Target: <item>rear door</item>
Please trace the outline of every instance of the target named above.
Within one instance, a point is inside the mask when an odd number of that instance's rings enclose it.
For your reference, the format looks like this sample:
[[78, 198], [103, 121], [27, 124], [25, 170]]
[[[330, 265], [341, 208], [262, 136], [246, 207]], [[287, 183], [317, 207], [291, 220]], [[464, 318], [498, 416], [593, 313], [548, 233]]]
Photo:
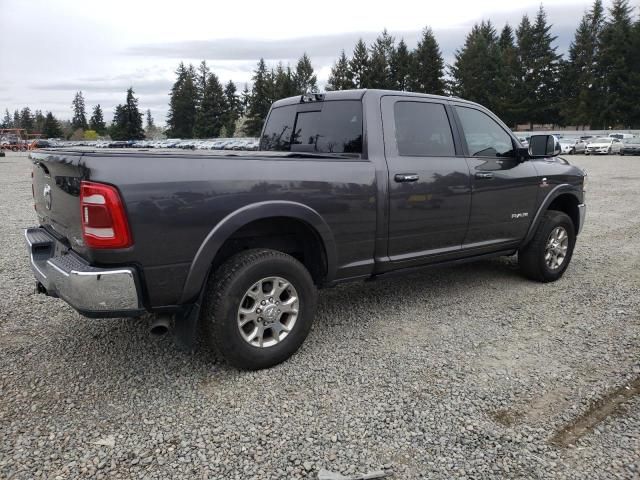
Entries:
[[401, 96], [384, 96], [382, 100], [383, 128], [389, 179], [389, 201], [388, 256], [392, 262], [425, 263], [436, 257], [459, 252], [466, 231], [469, 216], [471, 195], [469, 171], [464, 155], [454, 140], [450, 115], [445, 103], [425, 98]]
[[472, 183], [472, 201], [468, 232], [464, 240], [464, 248], [496, 249], [499, 245], [518, 242], [524, 237], [535, 212], [536, 201], [539, 187], [539, 179], [532, 161], [520, 161], [516, 154], [517, 141], [506, 128], [488, 113], [474, 106], [458, 105], [454, 107], [460, 127], [462, 140], [465, 145]]

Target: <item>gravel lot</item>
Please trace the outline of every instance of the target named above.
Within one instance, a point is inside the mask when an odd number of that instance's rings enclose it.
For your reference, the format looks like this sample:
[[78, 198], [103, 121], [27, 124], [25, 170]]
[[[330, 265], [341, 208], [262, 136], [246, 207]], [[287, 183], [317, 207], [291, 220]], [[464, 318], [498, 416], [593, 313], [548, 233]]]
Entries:
[[13, 153], [0, 161], [0, 478], [222, 478], [227, 479], [316, 478], [319, 468], [349, 474], [387, 467], [395, 478], [631, 478], [640, 476], [640, 210], [640, 157], [571, 157], [589, 172], [588, 219], [570, 267], [562, 281], [544, 285], [521, 279], [513, 260], [503, 259], [433, 270], [399, 279], [344, 286], [322, 292], [315, 327], [300, 352], [286, 363], [267, 371], [247, 373], [210, 363], [203, 353], [187, 354], [177, 349], [170, 338], [150, 338], [145, 321], [84, 319], [60, 301], [35, 294], [21, 229], [34, 223], [28, 159]]

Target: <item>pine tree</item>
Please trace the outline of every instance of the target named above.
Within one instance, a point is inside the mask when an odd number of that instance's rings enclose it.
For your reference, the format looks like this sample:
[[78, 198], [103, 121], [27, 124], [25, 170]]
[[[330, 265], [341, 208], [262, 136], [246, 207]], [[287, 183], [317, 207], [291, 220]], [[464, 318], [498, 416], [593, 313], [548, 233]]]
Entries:
[[585, 13], [576, 31], [568, 52], [568, 59], [562, 63], [560, 75], [560, 82], [562, 86], [562, 95], [564, 99], [561, 104], [561, 111], [566, 123], [573, 123], [577, 125], [590, 125], [594, 120], [594, 116], [598, 113], [600, 101], [598, 97], [598, 92], [595, 87], [596, 79], [595, 61], [598, 54], [600, 36], [604, 21], [604, 11], [601, 0], [595, 0], [591, 10]]
[[295, 71], [294, 78], [295, 89], [297, 94], [303, 94], [309, 92], [318, 92], [317, 79], [310, 60], [305, 52], [302, 57], [298, 60]]
[[13, 125], [13, 121], [8, 109], [5, 109], [5, 113], [2, 122], [2, 128], [14, 128]]
[[243, 116], [247, 115], [248, 106], [250, 101], [251, 95], [251, 93], [249, 89], [247, 84], [245, 83], [243, 90], [240, 97], [241, 113], [242, 117]]
[[100, 104], [97, 104], [93, 109], [91, 117], [89, 123], [89, 129], [95, 131], [99, 135], [104, 135], [106, 131], [106, 125], [103, 114]]
[[365, 42], [361, 39], [359, 39], [354, 49], [353, 55], [349, 63], [349, 69], [352, 75], [352, 80], [355, 88], [368, 88], [369, 57], [368, 52]]
[[256, 137], [260, 135], [265, 120], [272, 102], [273, 85], [274, 83], [263, 58], [261, 58], [252, 78], [253, 84], [251, 95], [247, 107], [247, 119], [245, 128], [248, 136], [252, 136]]
[[44, 128], [45, 118], [41, 110], [37, 109], [35, 112], [34, 119], [34, 131], [38, 133], [42, 133]]
[[298, 94], [298, 88], [296, 84], [296, 78], [288, 64], [285, 70], [281, 62], [277, 66], [274, 75], [274, 89], [275, 87], [274, 99], [286, 98]]
[[500, 57], [500, 72], [497, 79], [496, 112], [506, 124], [515, 127], [517, 120], [517, 114], [514, 105], [517, 101], [517, 93], [518, 71], [517, 54], [513, 29], [506, 23], [501, 32], [498, 42]]
[[197, 100], [196, 75], [195, 70], [191, 64], [188, 68], [181, 62], [176, 72], [177, 77], [176, 81], [172, 87], [170, 94], [169, 110], [167, 118], [167, 135], [171, 137], [186, 138], [191, 138], [193, 134], [196, 118]]
[[602, 29], [600, 45], [597, 57], [597, 66], [598, 85], [600, 93], [603, 97], [600, 107], [600, 126], [607, 128], [611, 127], [628, 126], [631, 122], [632, 115], [630, 108], [638, 99], [632, 96], [633, 89], [631, 83], [633, 77], [632, 68], [637, 69], [637, 65], [631, 65], [633, 58], [637, 58], [637, 53], [631, 50], [633, 42], [633, 24], [631, 16], [632, 9], [629, 5], [628, 0], [614, 0], [610, 9], [610, 17]]
[[391, 63], [395, 50], [394, 46], [395, 42], [394, 38], [389, 35], [386, 28], [370, 48], [370, 53], [368, 65], [368, 88], [374, 88], [387, 89], [392, 88], [393, 82], [391, 72]]
[[59, 138], [63, 136], [63, 133], [60, 124], [51, 112], [47, 112], [45, 118], [44, 125], [42, 133], [45, 138]]
[[423, 31], [422, 37], [412, 55], [412, 59], [410, 69], [410, 79], [409, 86], [412, 91], [440, 95], [444, 94], [445, 87], [444, 76], [444, 61], [439, 46], [430, 27], [426, 27]]
[[146, 128], [145, 128], [147, 131], [156, 127], [150, 109], [147, 109], [146, 112]]
[[76, 92], [76, 94], [72, 103], [73, 115], [71, 123], [74, 129], [81, 129], [85, 130], [88, 129], [86, 114], [84, 97], [83, 96], [82, 91]]
[[20, 128], [24, 129], [31, 134], [34, 130], [34, 119], [32, 115], [29, 107], [24, 107], [20, 114]]
[[209, 73], [207, 79], [203, 82], [204, 86], [203, 96], [199, 103], [194, 130], [194, 136], [197, 138], [212, 138], [218, 136], [223, 125], [223, 116], [225, 108], [225, 98], [223, 88], [217, 76], [213, 73]]
[[13, 119], [12, 125], [13, 123], [13, 128], [21, 128], [21, 122], [20, 113], [18, 109], [14, 110]]
[[394, 50], [390, 61], [391, 87], [396, 90], [405, 91], [410, 89], [410, 85], [412, 64], [412, 55], [403, 39], [402, 38]]
[[500, 51], [495, 30], [491, 22], [484, 22], [474, 25], [471, 31], [467, 36], [463, 47], [456, 51], [454, 64], [450, 68], [450, 73], [452, 77], [452, 93], [463, 98], [477, 102], [493, 110], [498, 103], [497, 94], [497, 81], [500, 71]]
[[237, 95], [236, 85], [233, 81], [229, 80], [224, 89], [225, 107], [225, 111], [223, 117], [223, 127], [229, 137], [233, 137], [235, 132], [236, 123], [241, 113], [241, 102]]
[[628, 98], [637, 99], [629, 105], [629, 124], [637, 129], [640, 125], [640, 103], [636, 100], [640, 98], [640, 16], [636, 21], [632, 31], [632, 38], [630, 46], [630, 55], [629, 60], [630, 74], [630, 80], [628, 86]]
[[326, 90], [344, 90], [354, 88], [351, 72], [349, 66], [349, 61], [347, 58], [344, 50], [342, 50], [340, 56], [333, 66], [326, 86]]
[[145, 138], [144, 131], [142, 125], [142, 115], [139, 111], [138, 106], [138, 99], [134, 97], [134, 90], [130, 87], [127, 91], [126, 101], [124, 105], [118, 105], [115, 110], [113, 122], [110, 129], [111, 137], [115, 140], [139, 140]]

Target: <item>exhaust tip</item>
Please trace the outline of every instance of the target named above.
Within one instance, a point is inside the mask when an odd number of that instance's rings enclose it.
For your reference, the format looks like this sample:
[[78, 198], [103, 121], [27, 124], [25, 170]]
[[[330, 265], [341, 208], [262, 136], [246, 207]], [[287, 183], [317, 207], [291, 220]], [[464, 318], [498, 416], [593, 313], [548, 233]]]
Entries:
[[168, 333], [170, 328], [170, 317], [166, 316], [158, 316], [153, 319], [151, 323], [150, 330], [150, 334], [154, 336], [162, 336]]

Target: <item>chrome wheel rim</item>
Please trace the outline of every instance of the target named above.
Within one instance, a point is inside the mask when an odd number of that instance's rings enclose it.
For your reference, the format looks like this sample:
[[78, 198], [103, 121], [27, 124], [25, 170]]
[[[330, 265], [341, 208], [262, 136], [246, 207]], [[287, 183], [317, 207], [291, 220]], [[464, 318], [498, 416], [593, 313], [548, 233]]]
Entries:
[[566, 259], [569, 243], [569, 237], [565, 228], [561, 226], [558, 226], [553, 229], [548, 238], [546, 246], [544, 259], [547, 266], [550, 270], [556, 270], [562, 266]]
[[290, 333], [294, 327], [299, 315], [299, 298], [296, 290], [289, 281], [281, 277], [272, 276], [264, 278], [253, 284], [244, 295], [238, 309], [237, 318], [238, 328], [243, 339], [252, 346], [262, 348], [274, 346], [284, 340]]

